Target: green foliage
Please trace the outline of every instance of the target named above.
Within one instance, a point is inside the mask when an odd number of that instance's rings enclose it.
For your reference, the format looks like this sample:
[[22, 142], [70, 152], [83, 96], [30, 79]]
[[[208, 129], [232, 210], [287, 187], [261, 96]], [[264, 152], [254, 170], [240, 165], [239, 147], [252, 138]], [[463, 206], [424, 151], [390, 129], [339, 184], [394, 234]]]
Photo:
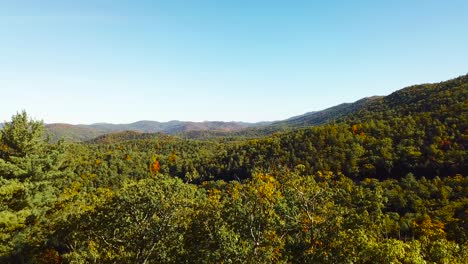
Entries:
[[44, 146], [44, 140], [43, 136], [44, 130], [44, 126], [42, 122], [31, 120], [30, 121], [25, 111], [24, 111], [13, 116], [11, 122], [5, 123], [0, 133], [1, 145], [0, 157], [5, 160], [9, 160], [13, 157], [24, 157], [29, 154], [35, 154], [40, 152]]
[[44, 129], [42, 122], [28, 120], [27, 113], [23, 112], [14, 116], [11, 122], [5, 124], [1, 132], [0, 144], [1, 148], [0, 155], [0, 257], [14, 256], [21, 255], [21, 251], [37, 243], [42, 243], [44, 238], [36, 231], [37, 225], [45, 214], [50, 210], [57, 193], [63, 171], [62, 165], [63, 159], [62, 155], [63, 145], [59, 144], [52, 146], [47, 145], [43, 133]]
[[180, 254], [184, 250], [182, 241], [200, 192], [193, 186], [186, 185], [175, 178], [159, 178], [125, 182], [120, 190], [110, 193], [106, 191], [102, 194], [106, 202], [87, 213], [69, 217], [65, 226], [61, 226], [69, 232], [59, 239], [65, 239], [67, 245], [74, 245], [69, 248], [70, 252], [64, 255], [64, 259], [70, 261], [83, 260], [87, 262], [112, 263], [119, 261], [123, 261], [127, 263], [145, 263], [149, 262], [176, 263]]

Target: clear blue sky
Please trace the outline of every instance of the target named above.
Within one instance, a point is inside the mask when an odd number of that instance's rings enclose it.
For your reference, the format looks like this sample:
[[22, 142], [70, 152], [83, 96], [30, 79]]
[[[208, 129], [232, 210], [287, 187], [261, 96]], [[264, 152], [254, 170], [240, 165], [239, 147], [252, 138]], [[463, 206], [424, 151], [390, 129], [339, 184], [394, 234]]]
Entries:
[[126, 123], [144, 119], [166, 121], [175, 119], [196, 121], [211, 120], [237, 120], [246, 121], [277, 120], [374, 95], [385, 95], [408, 85], [426, 82], [438, 82], [468, 73], [468, 0], [325, 1], [225, 0], [146, 1], [92, 0], [69, 1], [61, 0], [0, 0], [0, 121], [8, 120], [17, 111], [24, 109], [34, 117], [49, 122], [87, 123], [100, 122]]

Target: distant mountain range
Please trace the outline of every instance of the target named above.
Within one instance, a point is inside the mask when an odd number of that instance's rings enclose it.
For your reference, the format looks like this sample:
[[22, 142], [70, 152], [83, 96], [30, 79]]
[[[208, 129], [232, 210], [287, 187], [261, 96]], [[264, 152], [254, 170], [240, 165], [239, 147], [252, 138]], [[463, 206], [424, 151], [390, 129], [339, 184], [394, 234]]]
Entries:
[[[150, 133], [161, 133], [171, 135], [181, 135], [188, 138], [216, 137], [233, 135], [234, 136], [252, 136], [269, 134], [283, 130], [324, 124], [336, 119], [343, 117], [367, 105], [375, 100], [384, 98], [380, 96], [373, 97], [364, 98], [353, 103], [345, 103], [325, 109], [321, 111], [309, 112], [302, 115], [294, 116], [285, 120], [270, 122], [247, 123], [245, 122], [228, 122], [212, 121], [198, 122], [172, 121], [167, 122], [147, 121], [140, 121], [128, 124], [99, 123], [88, 125], [75, 125], [55, 123], [56, 124], [47, 124], [46, 128], [53, 142], [62, 139], [75, 142], [88, 141], [95, 138], [99, 141], [106, 141], [110, 138], [103, 136], [109, 134], [117, 134], [113, 138], [122, 138], [126, 136], [129, 138], [148, 138]], [[131, 131], [137, 133], [127, 133]]]
[[[387, 96], [376, 96], [364, 98], [352, 103], [345, 103], [325, 109], [321, 111], [310, 112], [279, 121], [251, 123], [241, 122], [222, 122], [216, 121], [196, 122], [174, 121], [165, 122], [147, 121], [140, 121], [128, 124], [121, 124], [99, 123], [88, 125], [74, 125], [57, 123], [45, 125], [52, 142], [60, 139], [76, 142], [95, 140], [102, 142], [118, 140], [157, 137], [163, 135], [176, 135], [187, 138], [207, 138], [227, 136], [235, 136], [252, 137], [270, 134], [281, 131], [310, 126], [320, 125], [332, 122], [339, 122], [344, 119], [371, 118], [371, 113], [384, 113], [390, 111], [405, 115], [413, 113], [427, 111], [435, 107], [442, 107], [444, 102], [448, 105], [451, 92], [457, 90], [466, 98], [468, 89], [468, 74], [460, 77], [440, 83], [415, 85], [397, 91]], [[4, 126], [0, 122], [0, 127]]]
[[62, 138], [69, 141], [86, 141], [106, 134], [130, 131], [137, 132], [141, 134], [154, 133], [161, 133], [173, 135], [189, 131], [215, 131], [225, 133], [237, 131], [252, 127], [260, 127], [269, 125], [271, 122], [248, 123], [244, 122], [226, 122], [214, 121], [196, 122], [174, 121], [165, 122], [149, 121], [139, 121], [128, 124], [121, 124], [99, 123], [88, 125], [79, 125], [61, 124], [57, 123], [53, 124], [47, 124], [46, 128], [51, 138], [51, 141], [55, 141]]
[[262, 135], [269, 134], [287, 129], [317, 125], [323, 124], [346, 115], [361, 108], [370, 102], [383, 97], [376, 96], [362, 99], [353, 103], [344, 103], [321, 111], [309, 112], [302, 115], [292, 117], [285, 120], [270, 122], [246, 123], [248, 122], [228, 122], [214, 121], [196, 122], [178, 121], [176, 120], [167, 122], [147, 121], [140, 121], [128, 124], [99, 123], [87, 125], [73, 125], [60, 123], [46, 124], [46, 127], [52, 142], [62, 139], [75, 142], [86, 141], [96, 138], [100, 141], [105, 141], [109, 139], [103, 136], [109, 134], [117, 134], [111, 138], [121, 138], [126, 136], [129, 138], [141, 138], [149, 137], [149, 133], [161, 133], [171, 135], [182, 135], [189, 138], [201, 138], [206, 137], [235, 135], [236, 136], [250, 136], [258, 134]]

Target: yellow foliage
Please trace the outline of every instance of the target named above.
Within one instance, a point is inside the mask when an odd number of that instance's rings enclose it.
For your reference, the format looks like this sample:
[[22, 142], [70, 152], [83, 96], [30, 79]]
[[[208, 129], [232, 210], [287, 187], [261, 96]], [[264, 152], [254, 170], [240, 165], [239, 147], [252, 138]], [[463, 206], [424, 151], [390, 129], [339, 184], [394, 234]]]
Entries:
[[305, 234], [306, 233], [310, 231], [312, 222], [312, 218], [311, 220], [306, 214], [303, 214], [301, 217], [300, 224], [301, 222], [302, 230]]
[[168, 157], [168, 161], [171, 163], [175, 163], [177, 159], [177, 154], [176, 156], [175, 152], [171, 152], [173, 153]]
[[234, 186], [232, 188], [228, 189], [228, 192], [233, 200], [235, 201], [241, 199], [242, 184], [234, 184]]
[[96, 174], [92, 174], [92, 173], [90, 174], [83, 174], [79, 177], [84, 181], [89, 180], [93, 180], [95, 178]]
[[265, 174], [261, 174], [259, 175], [255, 175], [254, 178], [254, 183], [252, 187], [257, 189], [257, 193], [260, 197], [261, 198], [267, 200], [268, 202], [272, 202], [276, 200], [277, 198], [282, 197], [282, 195], [278, 188], [279, 188], [279, 184], [278, 182], [273, 176]]
[[107, 200], [111, 199], [114, 195], [114, 192], [109, 188], [100, 187], [96, 189], [98, 195], [101, 200]]
[[326, 180], [332, 179], [334, 175], [332, 171], [318, 171], [317, 174], [318, 177], [323, 179]]
[[91, 254], [96, 257], [97, 256], [99, 255], [98, 247], [97, 243], [92, 240], [89, 240], [88, 243], [88, 248]]
[[426, 236], [430, 238], [445, 238], [446, 234], [445, 233], [444, 227], [445, 227], [444, 223], [436, 220], [432, 220], [427, 214], [420, 223], [415, 223], [422, 235]]
[[7, 154], [10, 150], [10, 147], [9, 146], [5, 144], [1, 144], [0, 147], [0, 152], [7, 152]]
[[211, 204], [219, 204], [219, 202], [221, 198], [221, 191], [217, 189], [212, 189], [208, 191], [208, 198]]
[[64, 190], [61, 197], [63, 200], [63, 198], [66, 199], [70, 198], [78, 194], [82, 186], [83, 185], [79, 182], [73, 182], [70, 187], [64, 189]]
[[363, 132], [360, 132], [359, 135], [362, 139], [364, 139], [368, 136]]

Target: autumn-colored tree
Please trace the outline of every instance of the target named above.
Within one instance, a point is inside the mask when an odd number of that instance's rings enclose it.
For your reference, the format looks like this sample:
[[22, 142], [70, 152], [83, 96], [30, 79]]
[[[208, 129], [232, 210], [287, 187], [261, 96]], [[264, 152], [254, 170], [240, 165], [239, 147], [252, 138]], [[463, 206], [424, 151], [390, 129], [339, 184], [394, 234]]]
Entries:
[[154, 174], [159, 173], [159, 172], [161, 168], [160, 164], [158, 160], [154, 159], [152, 163], [150, 165], [150, 172]]

